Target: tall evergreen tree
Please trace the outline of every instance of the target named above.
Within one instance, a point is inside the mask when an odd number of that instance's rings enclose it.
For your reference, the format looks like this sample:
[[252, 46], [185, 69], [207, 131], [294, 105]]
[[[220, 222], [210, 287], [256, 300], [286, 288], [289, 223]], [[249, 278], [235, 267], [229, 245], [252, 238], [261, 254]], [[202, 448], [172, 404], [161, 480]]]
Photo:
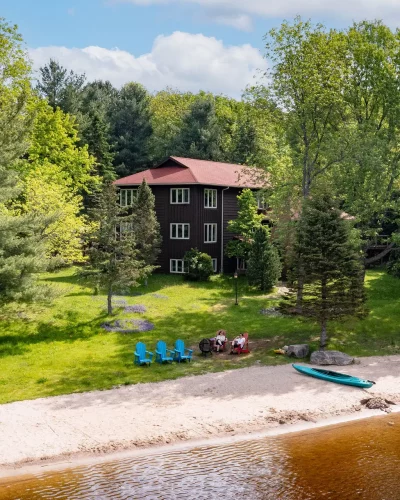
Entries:
[[121, 208], [118, 203], [118, 194], [115, 187], [110, 182], [104, 186], [103, 190], [95, 195], [95, 207], [91, 211], [94, 223], [92, 231], [88, 234], [89, 256], [89, 265], [83, 274], [91, 276], [99, 286], [106, 289], [108, 309], [108, 313], [112, 315], [112, 297], [114, 292], [127, 286], [135, 286], [141, 278], [145, 278], [152, 271], [153, 267], [146, 264], [140, 257], [140, 253], [137, 247], [138, 241], [132, 229], [134, 218], [133, 214], [127, 214], [125, 209]]
[[200, 159], [219, 161], [223, 159], [223, 153], [221, 147], [221, 140], [222, 130], [216, 114], [214, 98], [209, 96], [203, 96], [194, 101], [191, 105], [188, 112], [184, 115], [180, 132], [177, 136], [173, 148], [173, 154]]
[[80, 108], [80, 94], [86, 79], [84, 74], [80, 75], [73, 72], [72, 70], [68, 72], [66, 68], [62, 67], [57, 61], [50, 59], [49, 63], [39, 69], [40, 73], [40, 78], [36, 87], [39, 92], [48, 102], [55, 111], [58, 106], [66, 113], [76, 114]]
[[134, 205], [133, 231], [136, 236], [137, 246], [140, 258], [149, 266], [154, 266], [160, 251], [161, 241], [160, 226], [156, 216], [155, 207], [155, 197], [144, 179], [142, 183], [139, 187]]
[[350, 221], [343, 218], [342, 212], [338, 209], [333, 199], [327, 193], [304, 201], [302, 216], [298, 224], [296, 240], [296, 248], [297, 262], [301, 262], [304, 283], [302, 315], [316, 319], [321, 326], [320, 345], [321, 350], [326, 349], [328, 342], [327, 326], [329, 321], [347, 316], [364, 314], [365, 297], [363, 279], [362, 252], [358, 235], [354, 230]]
[[109, 126], [102, 115], [96, 111], [90, 111], [87, 116], [87, 125], [84, 132], [85, 145], [87, 143], [88, 151], [96, 160], [95, 167], [99, 176], [106, 181], [114, 180], [115, 176], [115, 172], [113, 164], [114, 154], [112, 154], [109, 133]]
[[137, 83], [128, 83], [119, 92], [111, 108], [109, 117], [111, 125], [111, 139], [114, 146], [115, 155], [114, 162], [116, 172], [120, 176], [124, 176], [149, 167], [150, 159], [150, 140], [152, 133], [150, 102], [150, 98], [145, 88], [141, 85]]
[[22, 46], [22, 39], [15, 27], [0, 18], [0, 65], [3, 78], [0, 79], [0, 303], [4, 304], [12, 300], [30, 300], [42, 295], [44, 288], [37, 285], [35, 275], [45, 267], [45, 261], [42, 232], [49, 220], [35, 215], [21, 216], [10, 209], [10, 202], [19, 195], [18, 178], [14, 170], [15, 162], [26, 150], [33, 117], [33, 109], [29, 83], [30, 68], [27, 56]]
[[271, 244], [270, 239], [269, 231], [266, 226], [262, 226], [255, 230], [247, 264], [247, 270], [246, 275], [250, 284], [258, 287], [259, 290], [264, 291], [270, 290], [276, 283], [279, 278], [281, 271], [281, 265], [277, 249]]

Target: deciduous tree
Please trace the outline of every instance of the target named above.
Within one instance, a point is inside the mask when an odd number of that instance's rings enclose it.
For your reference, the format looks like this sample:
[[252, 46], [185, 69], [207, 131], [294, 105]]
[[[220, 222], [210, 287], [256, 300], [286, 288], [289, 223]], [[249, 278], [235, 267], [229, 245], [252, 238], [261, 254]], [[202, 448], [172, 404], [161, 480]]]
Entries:
[[261, 227], [264, 215], [258, 213], [256, 198], [250, 189], [244, 189], [237, 198], [238, 204], [238, 211], [236, 219], [229, 221], [227, 228], [228, 231], [237, 235], [238, 239], [231, 240], [227, 245], [226, 252], [229, 257], [241, 258], [247, 261], [252, 241], [254, 237], [254, 232]]

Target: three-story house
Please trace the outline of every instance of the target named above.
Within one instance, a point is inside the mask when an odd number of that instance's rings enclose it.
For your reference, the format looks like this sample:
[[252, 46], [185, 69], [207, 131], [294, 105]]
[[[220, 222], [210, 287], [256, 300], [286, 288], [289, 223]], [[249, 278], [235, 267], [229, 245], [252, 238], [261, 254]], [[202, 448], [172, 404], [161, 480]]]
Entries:
[[[195, 248], [211, 256], [215, 272], [231, 272], [242, 265], [224, 255], [225, 244], [235, 236], [227, 231], [228, 221], [236, 218], [238, 208], [237, 197], [243, 188], [257, 189], [261, 188], [248, 173], [246, 166], [178, 157], [170, 157], [158, 166], [117, 180], [115, 184], [120, 190], [120, 202], [122, 206], [129, 206], [134, 198], [136, 190], [145, 178], [155, 197], [155, 208], [162, 234], [162, 245], [158, 263], [161, 272], [170, 273], [184, 273], [184, 258], [185, 251]], [[259, 208], [264, 209], [261, 198]]]

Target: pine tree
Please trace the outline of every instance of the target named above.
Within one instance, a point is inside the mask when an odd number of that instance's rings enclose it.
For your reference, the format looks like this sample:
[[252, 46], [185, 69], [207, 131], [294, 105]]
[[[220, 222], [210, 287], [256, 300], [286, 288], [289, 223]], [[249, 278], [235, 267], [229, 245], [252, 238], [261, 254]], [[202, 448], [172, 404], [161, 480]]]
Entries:
[[250, 189], [244, 189], [241, 194], [237, 197], [238, 203], [238, 208], [237, 219], [229, 221], [227, 229], [230, 232], [239, 236], [239, 239], [232, 240], [227, 244], [226, 252], [229, 257], [241, 258], [247, 261], [255, 230], [261, 227], [264, 216], [263, 214], [258, 214], [257, 203], [253, 193]]
[[36, 273], [44, 269], [46, 263], [43, 244], [44, 240], [42, 232], [49, 222], [48, 218], [40, 217], [35, 214], [21, 216], [11, 208], [11, 201], [17, 197], [20, 191], [18, 178], [14, 169], [16, 160], [25, 153], [28, 146], [28, 139], [33, 119], [32, 97], [30, 93], [30, 68], [27, 56], [22, 45], [22, 39], [15, 28], [0, 18], [0, 66], [3, 77], [0, 81], [0, 305], [13, 300], [28, 301], [46, 295], [46, 288], [38, 286], [35, 279]]
[[148, 168], [150, 161], [150, 140], [152, 133], [150, 102], [149, 94], [143, 86], [137, 83], [130, 83], [121, 88], [109, 111], [109, 117], [111, 125], [110, 133], [112, 142], [114, 145], [115, 156], [114, 160], [115, 170], [119, 176], [125, 176], [138, 171]]
[[271, 244], [270, 239], [269, 231], [266, 226], [262, 226], [255, 230], [253, 240], [249, 254], [249, 258], [247, 264], [247, 270], [246, 275], [250, 284], [258, 287], [259, 290], [264, 291], [270, 290], [276, 283], [279, 278], [281, 271], [281, 265], [278, 252], [275, 247]]
[[115, 187], [110, 183], [105, 185], [102, 191], [95, 195], [95, 208], [91, 209], [94, 225], [93, 229], [88, 236], [89, 254], [89, 264], [82, 274], [92, 277], [98, 286], [106, 289], [107, 297], [108, 313], [112, 315], [112, 297], [114, 292], [124, 287], [137, 285], [138, 281], [151, 273], [153, 267], [146, 264], [141, 258], [137, 245], [137, 240], [132, 229], [134, 218], [133, 214], [127, 215], [126, 210], [120, 207], [118, 203], [118, 195]]
[[106, 181], [114, 180], [115, 176], [115, 171], [113, 165], [114, 154], [111, 151], [109, 132], [109, 126], [99, 112], [95, 111], [91, 111], [86, 117], [86, 126], [83, 132], [85, 143], [88, 147], [88, 152], [96, 158], [96, 169], [99, 176]]
[[[301, 262], [301, 270], [304, 282], [302, 315], [314, 318], [319, 322], [321, 328], [320, 343], [321, 351], [326, 348], [328, 341], [327, 325], [329, 321], [347, 316], [359, 316], [365, 313], [364, 305], [365, 299], [362, 258], [360, 242], [358, 235], [352, 227], [351, 221], [344, 219], [341, 212], [328, 194], [324, 194], [305, 201], [303, 206], [302, 215], [297, 228], [295, 249], [297, 257], [297, 262]], [[295, 275], [299, 272], [295, 266]], [[297, 291], [293, 291], [291, 297], [295, 295]]]
[[156, 216], [155, 207], [155, 197], [144, 179], [142, 183], [139, 187], [134, 205], [133, 231], [136, 236], [137, 248], [140, 258], [148, 265], [154, 267], [158, 256], [160, 252], [161, 241], [160, 226]]
[[175, 143], [172, 148], [173, 154], [201, 159], [217, 161], [222, 160], [221, 138], [222, 130], [217, 118], [214, 99], [212, 97], [206, 96], [195, 100], [183, 118], [180, 132], [175, 139]]
[[50, 106], [55, 110], [59, 107], [63, 112], [76, 114], [79, 110], [80, 104], [80, 97], [81, 91], [86, 79], [84, 74], [80, 75], [73, 72], [72, 70], [69, 72], [56, 61], [50, 58], [49, 63], [39, 69], [40, 75], [40, 79], [37, 84], [37, 89], [42, 96], [47, 99]]

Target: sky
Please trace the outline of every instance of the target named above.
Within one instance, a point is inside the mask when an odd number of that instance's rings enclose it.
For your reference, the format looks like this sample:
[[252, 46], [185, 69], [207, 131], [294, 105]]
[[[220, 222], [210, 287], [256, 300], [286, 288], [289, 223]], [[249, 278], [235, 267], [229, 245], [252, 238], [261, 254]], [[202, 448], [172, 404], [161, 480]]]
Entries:
[[35, 71], [53, 58], [65, 67], [86, 75], [88, 80], [107, 79], [118, 87], [129, 81], [138, 81], [152, 92], [168, 87], [194, 92], [204, 90], [236, 97], [266, 69], [268, 63], [263, 56], [265, 33], [281, 24], [284, 19], [291, 21], [297, 14], [314, 22], [321, 22], [330, 27], [344, 28], [354, 21], [381, 18], [393, 28], [400, 24], [400, 0], [134, 0], [0, 0], [0, 16], [17, 25], [26, 43]]

